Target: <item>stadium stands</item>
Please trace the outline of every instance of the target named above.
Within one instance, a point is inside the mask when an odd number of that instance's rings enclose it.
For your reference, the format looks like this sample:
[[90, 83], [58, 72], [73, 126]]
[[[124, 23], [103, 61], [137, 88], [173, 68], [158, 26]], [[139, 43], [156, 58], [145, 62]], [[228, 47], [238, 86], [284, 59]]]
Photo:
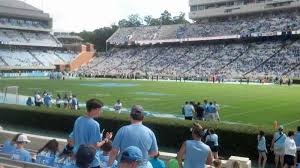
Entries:
[[300, 19], [298, 11], [286, 12], [274, 12], [262, 15], [253, 15], [235, 18], [224, 18], [220, 20], [205, 22], [204, 21], [196, 24], [166, 25], [168, 26], [152, 26], [135, 28], [120, 28], [108, 41], [109, 43], [114, 44], [123, 44], [132, 42], [136, 41], [149, 40], [176, 39], [188, 38], [203, 37], [221, 36], [232, 35], [247, 35], [253, 33], [260, 34], [270, 32], [279, 32], [283, 31], [300, 30]]
[[[289, 68], [296, 66], [300, 63], [299, 50], [297, 46], [299, 46], [299, 40], [294, 41], [288, 40], [267, 40], [269, 41], [255, 42], [227, 43], [192, 45], [170, 45], [170, 46], [118, 48], [114, 48], [103, 57], [98, 57], [90, 64], [78, 71], [80, 73], [99, 75], [122, 75], [139, 74], [143, 76], [152, 75], [164, 76], [169, 77], [184, 76], [200, 78], [206, 79], [214, 75], [218, 75], [225, 79], [240, 78], [244, 76], [249, 76], [254, 78], [267, 76], [274, 77], [279, 77], [286, 74]], [[298, 73], [292, 73], [296, 78]]]

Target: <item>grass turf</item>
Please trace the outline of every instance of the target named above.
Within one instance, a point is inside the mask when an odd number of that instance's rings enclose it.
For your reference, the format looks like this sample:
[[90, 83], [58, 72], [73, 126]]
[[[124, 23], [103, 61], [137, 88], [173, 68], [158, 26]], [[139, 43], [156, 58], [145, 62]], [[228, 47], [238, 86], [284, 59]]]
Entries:
[[[46, 90], [50, 92], [55, 96], [58, 93], [70, 91], [78, 97], [81, 102], [93, 97], [101, 99], [107, 105], [112, 106], [117, 99], [121, 99], [124, 107], [128, 108], [134, 104], [140, 104], [144, 106], [145, 110], [155, 112], [175, 114], [181, 115], [181, 107], [184, 102], [190, 100], [203, 102], [204, 98], [210, 101], [216, 100], [221, 106], [221, 111], [220, 113], [222, 121], [226, 121], [268, 127], [272, 127], [275, 120], [289, 128], [294, 128], [300, 124], [299, 110], [300, 104], [300, 86], [280, 86], [272, 85], [268, 86], [256, 85], [210, 84], [191, 83], [167, 82], [124, 80], [71, 80], [59, 81], [39, 79], [0, 79], [0, 89], [9, 86], [19, 86], [19, 93], [23, 95], [29, 95], [33, 96], [36, 89], [42, 92]], [[96, 86], [100, 84], [107, 84], [107, 87]], [[133, 86], [121, 86], [126, 85], [136, 84]]]

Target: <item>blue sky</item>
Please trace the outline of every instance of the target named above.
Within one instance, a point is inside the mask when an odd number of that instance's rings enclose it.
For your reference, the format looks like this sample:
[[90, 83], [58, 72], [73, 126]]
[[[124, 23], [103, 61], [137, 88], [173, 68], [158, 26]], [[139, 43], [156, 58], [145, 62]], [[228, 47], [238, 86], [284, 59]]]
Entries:
[[181, 11], [186, 13], [186, 16], [188, 16], [189, 7], [188, 4], [188, 0], [106, 0], [108, 1], [100, 0], [23, 0], [32, 5], [41, 9], [50, 14], [53, 19], [53, 29], [56, 31], [72, 31], [93, 30], [97, 28], [105, 26], [109, 26], [114, 23], [121, 19], [126, 18], [128, 15], [137, 13], [143, 16], [147, 15], [151, 15], [155, 17], [159, 17], [160, 13], [164, 11], [165, 9], [172, 13], [172, 15], [178, 15]]

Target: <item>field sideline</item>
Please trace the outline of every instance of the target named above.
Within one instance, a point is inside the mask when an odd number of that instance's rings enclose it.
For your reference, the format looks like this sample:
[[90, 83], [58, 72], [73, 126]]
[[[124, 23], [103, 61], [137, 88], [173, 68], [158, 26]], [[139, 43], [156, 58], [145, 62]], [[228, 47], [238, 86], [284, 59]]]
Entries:
[[40, 79], [33, 80], [31, 79], [0, 79], [0, 89], [9, 86], [19, 86], [19, 94], [24, 95], [33, 96], [36, 89], [42, 92], [45, 90], [49, 91], [55, 98], [57, 93], [61, 93], [66, 91], [70, 91], [80, 99], [81, 103], [92, 97], [101, 99], [107, 105], [112, 106], [117, 99], [121, 99], [124, 107], [128, 108], [134, 104], [140, 104], [144, 106], [145, 110], [155, 112], [174, 114], [181, 115], [181, 107], [185, 101], [190, 100], [203, 102], [204, 98], [210, 101], [216, 100], [221, 106], [221, 117], [222, 121], [255, 125], [266, 127], [272, 127], [275, 120], [288, 127], [294, 128], [300, 124], [300, 86], [283, 86], [271, 85], [267, 86], [257, 85], [214, 84], [187, 83], [154, 81], [118, 80], [71, 80], [59, 81]]

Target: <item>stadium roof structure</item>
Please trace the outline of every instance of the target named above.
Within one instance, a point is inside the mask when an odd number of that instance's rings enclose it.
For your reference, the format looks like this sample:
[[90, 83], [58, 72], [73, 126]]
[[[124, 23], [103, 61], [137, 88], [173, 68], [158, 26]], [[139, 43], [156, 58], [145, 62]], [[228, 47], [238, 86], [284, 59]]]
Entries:
[[4, 16], [11, 17], [26, 19], [35, 19], [39, 20], [52, 21], [48, 13], [45, 13], [41, 10], [31, 5], [19, 0], [0, 0], [0, 16]]

